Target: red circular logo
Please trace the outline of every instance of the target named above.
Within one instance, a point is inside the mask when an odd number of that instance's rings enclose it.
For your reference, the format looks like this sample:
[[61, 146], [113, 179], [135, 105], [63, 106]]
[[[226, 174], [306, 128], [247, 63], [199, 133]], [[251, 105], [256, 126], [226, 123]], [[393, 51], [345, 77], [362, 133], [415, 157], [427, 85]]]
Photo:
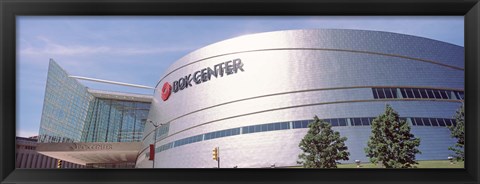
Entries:
[[165, 101], [168, 99], [171, 93], [171, 89], [172, 89], [171, 85], [167, 82], [165, 83], [164, 84], [162, 88], [161, 95], [162, 100]]

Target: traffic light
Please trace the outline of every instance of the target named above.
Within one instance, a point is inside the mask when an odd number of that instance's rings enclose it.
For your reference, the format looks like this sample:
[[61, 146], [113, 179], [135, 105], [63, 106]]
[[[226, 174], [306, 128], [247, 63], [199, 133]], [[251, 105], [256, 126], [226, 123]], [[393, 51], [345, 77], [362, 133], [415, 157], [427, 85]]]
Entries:
[[212, 151], [213, 156], [213, 160], [218, 160], [218, 155], [219, 157], [218, 152], [218, 147], [215, 147]]
[[62, 166], [62, 160], [57, 160], [57, 168], [61, 168]]

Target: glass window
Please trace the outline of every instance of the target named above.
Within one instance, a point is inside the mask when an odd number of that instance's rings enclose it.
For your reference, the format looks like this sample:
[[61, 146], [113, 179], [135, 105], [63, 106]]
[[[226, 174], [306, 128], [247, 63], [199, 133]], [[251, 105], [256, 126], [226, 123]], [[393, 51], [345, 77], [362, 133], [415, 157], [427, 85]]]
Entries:
[[254, 133], [255, 131], [255, 126], [249, 126], [248, 129], [248, 133]]
[[376, 88], [372, 88], [372, 92], [373, 92], [374, 99], [378, 99], [378, 96]]
[[416, 123], [417, 126], [424, 126], [423, 121], [422, 122], [421, 118], [413, 118]]
[[281, 123], [275, 123], [274, 125], [275, 129], [274, 127], [275, 130], [280, 130], [281, 128]]
[[414, 118], [411, 118], [412, 125], [417, 126], [416, 121], [415, 122]]
[[413, 90], [410, 88], [409, 88], [405, 89], [405, 90], [407, 94], [408, 98], [415, 98], [415, 96], [413, 94]]
[[447, 91], [443, 90], [440, 90], [440, 92], [443, 100], [444, 99], [450, 99], [448, 94]]
[[268, 131], [271, 131], [275, 129], [275, 127], [273, 123], [269, 123], [271, 124], [268, 124]]
[[395, 88], [391, 88], [391, 91], [393, 98], [397, 98], [397, 89]]
[[261, 124], [261, 131], [268, 131], [268, 125], [267, 124], [263, 124], [262, 126]]
[[459, 95], [460, 99], [464, 100], [464, 92], [458, 92], [457, 94]]
[[307, 128], [308, 126], [309, 121], [308, 120], [304, 120], [303, 122], [302, 120], [302, 124], [301, 127], [303, 128]]
[[362, 125], [366, 126], [370, 125], [370, 123], [368, 119], [369, 118], [361, 118], [362, 124]]
[[434, 95], [436, 99], [442, 99], [442, 97], [439, 91], [440, 90], [433, 90], [433, 95]]
[[418, 89], [420, 92], [420, 96], [421, 94], [422, 98], [428, 98], [426, 91], [426, 89]]
[[230, 128], [229, 130], [225, 130], [225, 136], [231, 136], [232, 135], [232, 131]]
[[460, 97], [458, 92], [457, 91], [453, 91], [453, 92], [455, 95], [457, 99], [461, 99], [461, 97]]
[[250, 133], [248, 131], [248, 127], [244, 127], [243, 126], [242, 131], [243, 134]]
[[253, 132], [260, 132], [261, 130], [261, 125], [255, 125], [255, 131]]
[[432, 125], [433, 126], [438, 126], [438, 122], [437, 122], [436, 118], [429, 118]]
[[431, 121], [430, 123], [429, 118], [422, 118], [423, 122], [425, 126], [432, 126]]
[[378, 88], [377, 90], [378, 94], [378, 98], [382, 99], [385, 98], [385, 94], [383, 88]]
[[453, 126], [457, 126], [455, 125], [457, 124], [455, 119], [450, 119], [452, 123]]
[[441, 91], [443, 90], [437, 90], [435, 91], [439, 93], [438, 94], [437, 98], [440, 99], [447, 99], [446, 95]]
[[403, 88], [400, 89], [400, 90], [402, 94], [403, 99], [404, 98], [408, 98], [408, 96], [405, 89]]
[[331, 119], [331, 125], [334, 126], [339, 126], [338, 119]]
[[354, 126], [362, 126], [362, 122], [361, 122], [360, 118], [352, 118]]
[[437, 118], [437, 119], [439, 126], [446, 126], [444, 120], [441, 118]]
[[217, 131], [216, 133], [215, 131], [215, 135], [214, 138], [218, 138], [221, 137], [221, 131]]
[[339, 126], [347, 126], [347, 123], [345, 118], [340, 118], [339, 121]]
[[391, 93], [391, 89], [389, 88], [384, 88], [385, 96], [387, 98], [393, 98], [393, 95]]
[[421, 98], [421, 96], [418, 89], [412, 88], [413, 94], [415, 99], [416, 98]]
[[282, 129], [289, 129], [289, 122], [283, 122], [282, 125]]
[[435, 97], [432, 90], [430, 89], [426, 89], [426, 91], [429, 99], [430, 98], [435, 98]]
[[456, 124], [456, 120], [454, 119], [446, 119], [452, 124], [450, 125], [455, 126]]
[[453, 123], [449, 120], [451, 119], [444, 119], [445, 123], [447, 126], [451, 126], [452, 124]]
[[293, 127], [294, 129], [299, 128], [301, 128], [301, 121], [294, 121], [293, 123]]

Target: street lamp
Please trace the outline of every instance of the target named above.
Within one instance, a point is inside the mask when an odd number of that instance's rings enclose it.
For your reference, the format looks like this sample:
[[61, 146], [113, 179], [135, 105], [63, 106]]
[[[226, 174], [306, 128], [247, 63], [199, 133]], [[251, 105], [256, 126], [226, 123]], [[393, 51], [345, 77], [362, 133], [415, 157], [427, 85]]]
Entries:
[[453, 164], [453, 157], [449, 156], [447, 158], [450, 162], [450, 164]]
[[361, 167], [360, 166], [361, 161], [359, 160], [355, 160], [356, 165], [357, 163], [357, 168]]
[[157, 128], [165, 124], [157, 124], [152, 121], [147, 119], [146, 121], [150, 123], [155, 127], [154, 132], [154, 144], [153, 148], [154, 146], [153, 151], [154, 157], [153, 161], [152, 168], [156, 168], [154, 167], [155, 163], [155, 153], [157, 138]]

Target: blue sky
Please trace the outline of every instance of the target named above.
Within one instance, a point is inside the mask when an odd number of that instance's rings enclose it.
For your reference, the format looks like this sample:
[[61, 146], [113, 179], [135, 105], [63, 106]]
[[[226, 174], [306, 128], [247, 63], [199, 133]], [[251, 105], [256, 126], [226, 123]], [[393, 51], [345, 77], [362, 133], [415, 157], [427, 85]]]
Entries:
[[[203, 17], [181, 16], [133, 16], [129, 17], [91, 16], [64, 17], [60, 16], [22, 16], [17, 18], [17, 135], [25, 137], [38, 134], [43, 104], [49, 58], [52, 58], [71, 75], [76, 75], [150, 86], [154, 86], [169, 65], [188, 53], [205, 46], [219, 41], [243, 35], [262, 32], [295, 29], [324, 29], [328, 28], [347, 29], [356, 29], [386, 31], [430, 38], [462, 46], [464, 45], [464, 16], [418, 16], [414, 17], [404, 16], [360, 16], [356, 17], [340, 16], [299, 16], [263, 17], [247, 16], [225, 17], [207, 16]], [[148, 90], [96, 83], [85, 81], [79, 81], [89, 88], [96, 89], [147, 94], [153, 94], [153, 90]]]

